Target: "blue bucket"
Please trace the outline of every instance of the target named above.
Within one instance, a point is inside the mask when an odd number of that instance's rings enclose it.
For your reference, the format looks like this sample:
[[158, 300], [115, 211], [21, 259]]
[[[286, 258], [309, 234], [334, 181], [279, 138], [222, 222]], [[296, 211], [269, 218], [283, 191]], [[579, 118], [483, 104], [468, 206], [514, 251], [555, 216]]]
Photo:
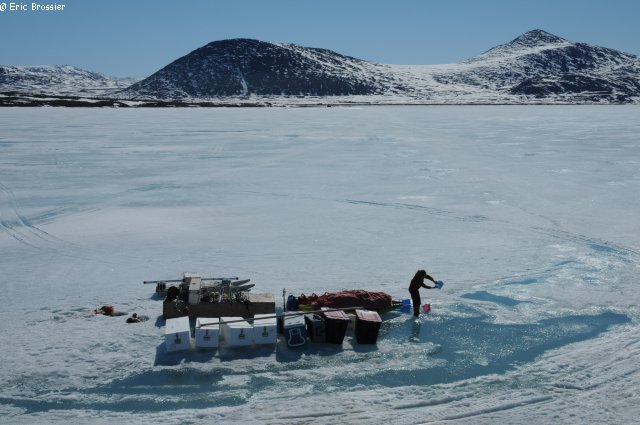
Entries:
[[402, 301], [402, 305], [400, 307], [400, 311], [404, 313], [408, 313], [411, 312], [412, 307], [410, 299], [405, 299]]

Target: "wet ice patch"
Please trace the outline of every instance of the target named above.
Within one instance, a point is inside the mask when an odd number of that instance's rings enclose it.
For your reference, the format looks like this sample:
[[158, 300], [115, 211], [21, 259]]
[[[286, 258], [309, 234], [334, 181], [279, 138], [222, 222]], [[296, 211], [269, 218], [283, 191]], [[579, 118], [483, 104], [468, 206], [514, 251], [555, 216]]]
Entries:
[[312, 344], [301, 350], [290, 350], [280, 340], [275, 352], [268, 355], [245, 355], [233, 359], [204, 354], [198, 351], [166, 354], [181, 360], [173, 366], [159, 366], [86, 387], [70, 387], [57, 390], [37, 390], [39, 385], [26, 379], [21, 385], [34, 390], [30, 398], [4, 396], [0, 401], [30, 413], [55, 409], [60, 410], [83, 409], [114, 411], [149, 412], [240, 406], [257, 397], [276, 397], [281, 393], [290, 393], [292, 388], [299, 388], [301, 394], [313, 395], [373, 388], [395, 388], [405, 386], [428, 386], [451, 383], [491, 374], [503, 374], [517, 366], [531, 362], [539, 356], [553, 349], [595, 337], [614, 326], [630, 322], [628, 316], [610, 312], [593, 315], [575, 315], [546, 319], [536, 323], [512, 324], [493, 324], [480, 310], [461, 305], [464, 315], [456, 316], [433, 314], [419, 320], [400, 315], [389, 317], [382, 328], [378, 344], [374, 346], [358, 346], [349, 335], [342, 346]]
[[483, 301], [491, 302], [503, 305], [509, 307], [513, 307], [519, 304], [528, 301], [520, 301], [509, 297], [496, 295], [486, 291], [478, 291], [476, 292], [470, 293], [462, 295], [462, 298]]
[[445, 360], [446, 364], [423, 370], [417, 376], [421, 382], [432, 384], [454, 381], [491, 373], [503, 373], [515, 364], [530, 362], [537, 356], [549, 350], [575, 342], [592, 338], [605, 331], [611, 326], [630, 322], [630, 318], [621, 314], [608, 312], [593, 316], [579, 315], [552, 318], [529, 324], [499, 324], [487, 322], [483, 316], [446, 318], [441, 316], [436, 324], [411, 321], [403, 325], [405, 332], [409, 331], [411, 336], [421, 342], [429, 342], [440, 347], [439, 352], [433, 357]]

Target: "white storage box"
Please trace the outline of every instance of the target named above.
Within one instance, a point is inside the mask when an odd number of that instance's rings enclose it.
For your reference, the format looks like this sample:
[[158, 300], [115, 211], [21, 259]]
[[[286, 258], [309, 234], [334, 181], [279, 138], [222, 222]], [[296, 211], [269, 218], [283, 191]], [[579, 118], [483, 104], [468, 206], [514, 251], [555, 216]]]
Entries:
[[305, 320], [303, 315], [284, 314], [283, 333], [287, 346], [292, 347], [297, 347], [306, 344], [306, 333]]
[[197, 318], [195, 332], [195, 344], [197, 348], [215, 348], [219, 346], [219, 335], [220, 333], [219, 318]]
[[254, 344], [275, 344], [277, 341], [277, 326], [276, 317], [272, 314], [256, 314], [254, 317], [253, 327], [254, 335]]
[[253, 338], [254, 332], [253, 326], [241, 317], [220, 317], [220, 323], [221, 335], [227, 346], [233, 347], [236, 346], [244, 346], [253, 344], [254, 336]]
[[189, 288], [188, 297], [188, 301], [189, 305], [194, 305], [199, 303], [201, 295], [202, 279], [199, 275], [192, 273], [186, 273], [185, 271], [183, 280], [187, 283]]
[[183, 272], [183, 282], [187, 284], [188, 285], [190, 284], [192, 279], [201, 279], [201, 275], [199, 273], [189, 272]]
[[185, 316], [166, 320], [165, 335], [165, 343], [167, 352], [171, 352], [183, 350], [187, 350], [191, 348], [191, 335], [189, 318]]

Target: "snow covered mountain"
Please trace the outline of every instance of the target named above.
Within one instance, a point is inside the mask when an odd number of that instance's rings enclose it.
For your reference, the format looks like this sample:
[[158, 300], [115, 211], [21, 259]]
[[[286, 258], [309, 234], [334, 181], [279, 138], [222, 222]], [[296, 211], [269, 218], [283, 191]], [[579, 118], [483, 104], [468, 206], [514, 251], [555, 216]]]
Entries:
[[289, 105], [312, 104], [519, 104], [542, 103], [640, 103], [640, 57], [611, 49], [570, 41], [540, 30], [533, 30], [463, 62], [443, 65], [386, 65], [346, 56], [329, 50], [247, 39], [233, 39], [212, 42], [176, 60], [147, 78], [137, 82], [124, 79], [113, 79], [71, 67], [0, 67], [0, 92], [15, 91], [84, 96], [109, 97], [124, 105], [207, 104], [278, 104]]
[[249, 39], [235, 39], [212, 42], [173, 62], [151, 76], [135, 84], [123, 93], [135, 98], [160, 98], [164, 99], [207, 98], [256, 95], [263, 96], [298, 96], [370, 95], [382, 91], [375, 77], [380, 71], [377, 65], [323, 49], [307, 48], [291, 44], [272, 43]]
[[73, 66], [65, 65], [61, 66], [55, 65], [45, 66], [0, 66], [0, 91], [4, 93], [9, 92], [63, 96], [67, 95], [78, 96], [107, 96], [125, 88], [137, 81], [137, 79], [109, 77], [99, 73], [84, 70]]
[[438, 75], [440, 81], [450, 84], [468, 84], [474, 86], [486, 86], [498, 92], [551, 100], [584, 101], [622, 103], [637, 101], [640, 94], [640, 57], [610, 49], [581, 43], [574, 43], [540, 30], [535, 30], [526, 33], [510, 42], [496, 47], [476, 57], [462, 63], [448, 73]]

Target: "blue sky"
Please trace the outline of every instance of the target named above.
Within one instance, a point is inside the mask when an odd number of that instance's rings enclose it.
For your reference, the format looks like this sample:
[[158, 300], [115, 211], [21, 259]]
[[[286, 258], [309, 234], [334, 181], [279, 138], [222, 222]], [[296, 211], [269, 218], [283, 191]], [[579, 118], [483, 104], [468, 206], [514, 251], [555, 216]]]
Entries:
[[[581, 1], [577, 0], [474, 0], [386, 0], [234, 0], [57, 0], [66, 7], [58, 12], [9, 11], [10, 1], [0, 0], [7, 8], [0, 16], [0, 65], [17, 65], [67, 64], [116, 76], [146, 77], [172, 61], [209, 42], [222, 39], [241, 37], [327, 48], [345, 54], [382, 63], [413, 64], [435, 64], [461, 61], [508, 41], [529, 30], [539, 28], [568, 39], [612, 48], [640, 55], [640, 0]], [[31, 8], [31, 1], [23, 3]]]

